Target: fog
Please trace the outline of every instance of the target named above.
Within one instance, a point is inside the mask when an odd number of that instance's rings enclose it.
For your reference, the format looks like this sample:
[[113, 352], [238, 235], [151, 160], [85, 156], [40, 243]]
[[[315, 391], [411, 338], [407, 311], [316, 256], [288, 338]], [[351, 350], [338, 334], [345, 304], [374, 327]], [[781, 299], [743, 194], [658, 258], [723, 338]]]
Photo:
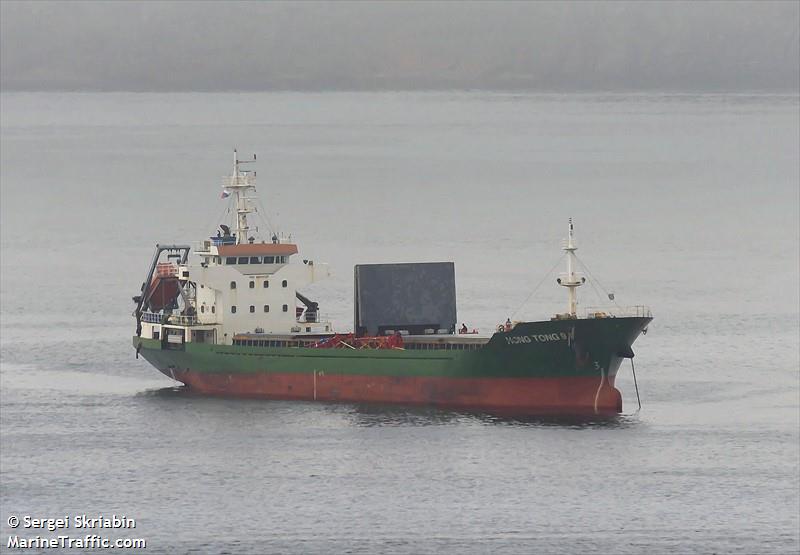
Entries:
[[0, 75], [3, 90], [293, 90], [468, 89], [588, 91], [611, 90], [761, 91], [798, 89], [800, 2], [680, 2], [382, 3], [347, 3], [33, 2], [1, 2]]

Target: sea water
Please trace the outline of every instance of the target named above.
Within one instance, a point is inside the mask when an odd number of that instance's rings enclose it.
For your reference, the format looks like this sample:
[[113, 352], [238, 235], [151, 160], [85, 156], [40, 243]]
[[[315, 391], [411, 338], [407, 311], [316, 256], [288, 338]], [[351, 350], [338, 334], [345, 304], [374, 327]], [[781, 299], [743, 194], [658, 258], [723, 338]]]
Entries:
[[[2, 94], [2, 237], [0, 409], [0, 539], [87, 535], [74, 518], [132, 517], [136, 528], [91, 530], [104, 537], [146, 539], [146, 553], [797, 553], [800, 548], [800, 389], [798, 385], [798, 207], [800, 112], [797, 95], [535, 94], [444, 92], [440, 93], [108, 94]], [[304, 290], [341, 331], [352, 326], [352, 265], [367, 262], [455, 261], [459, 322], [487, 333], [507, 318], [537, 321], [566, 308], [566, 292], [555, 283], [568, 217], [575, 219], [579, 256], [591, 275], [579, 292], [580, 308], [617, 304], [649, 304], [656, 319], [633, 346], [642, 408], [639, 412], [628, 361], [619, 372], [626, 414], [611, 420], [512, 419], [477, 413], [375, 406], [219, 399], [192, 395], [134, 355], [132, 304], [146, 273], [155, 243], [201, 241], [226, 217], [227, 201], [221, 199], [221, 177], [231, 171], [232, 150], [258, 154], [259, 231], [290, 234], [306, 259], [330, 263], [334, 277]], [[70, 527], [56, 531], [8, 524], [11, 517], [70, 520]]]

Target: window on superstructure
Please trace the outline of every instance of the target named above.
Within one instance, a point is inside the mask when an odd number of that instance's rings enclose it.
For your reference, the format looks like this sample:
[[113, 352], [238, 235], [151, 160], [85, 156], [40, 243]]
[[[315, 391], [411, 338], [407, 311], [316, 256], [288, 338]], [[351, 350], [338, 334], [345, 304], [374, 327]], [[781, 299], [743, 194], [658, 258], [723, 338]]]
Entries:
[[273, 256], [265, 256], [263, 260], [265, 264], [271, 264], [275, 263], [275, 257]]
[[231, 281], [230, 284], [230, 289], [236, 289], [236, 283], [235, 281]]
[[283, 312], [288, 312], [288, 305], [286, 304], [284, 304], [282, 308], [283, 310]]
[[261, 264], [261, 257], [250, 257], [250, 264]]
[[254, 305], [250, 305], [250, 313], [254, 313], [255, 311], [255, 307]]
[[249, 258], [247, 257], [239, 257], [238, 260], [238, 264], [248, 264], [249, 262]]
[[266, 314], [267, 313], [270, 311], [269, 305], [265, 305], [263, 306], [263, 310]]
[[201, 313], [204, 313], [205, 311], [205, 305], [201, 305]]
[[269, 281], [267, 280], [266, 279], [263, 283], [263, 287], [265, 288], [269, 288]]
[[221, 265], [221, 257], [217, 256], [215, 259], [216, 264]]
[[288, 286], [288, 282], [287, 280], [283, 280], [282, 283], [282, 287], [286, 288]]
[[236, 264], [237, 259], [235, 258], [237, 257], [226, 257], [226, 265], [232, 265]]
[[249, 288], [253, 289], [254, 287], [255, 289], [255, 281], [250, 281], [249, 284]]
[[237, 307], [234, 305], [232, 305], [231, 308], [231, 313], [235, 314], [237, 310]]
[[211, 309], [212, 314], [215, 313], [215, 306], [213, 305], [212, 304]]

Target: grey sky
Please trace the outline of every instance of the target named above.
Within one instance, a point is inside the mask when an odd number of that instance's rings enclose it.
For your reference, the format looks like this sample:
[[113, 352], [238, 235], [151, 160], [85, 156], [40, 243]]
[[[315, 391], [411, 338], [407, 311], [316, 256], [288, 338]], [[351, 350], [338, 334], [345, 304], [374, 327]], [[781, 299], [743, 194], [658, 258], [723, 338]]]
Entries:
[[23, 2], [3, 1], [0, 8], [0, 84], [4, 90], [138, 90], [433, 89], [456, 88], [555, 90], [798, 90], [800, 2], [683, 2], [389, 3], [357, 3]]

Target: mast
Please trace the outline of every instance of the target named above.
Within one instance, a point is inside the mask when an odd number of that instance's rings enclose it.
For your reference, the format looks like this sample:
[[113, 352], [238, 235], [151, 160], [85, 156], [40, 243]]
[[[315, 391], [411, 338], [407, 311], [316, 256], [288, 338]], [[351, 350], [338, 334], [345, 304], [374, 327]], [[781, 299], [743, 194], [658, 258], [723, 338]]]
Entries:
[[572, 317], [577, 317], [577, 299], [576, 288], [580, 286], [585, 282], [585, 278], [575, 273], [574, 269], [577, 264], [575, 253], [577, 249], [574, 240], [574, 228], [572, 218], [569, 219], [568, 237], [564, 245], [563, 249], [567, 254], [567, 272], [560, 277], [557, 281], [560, 285], [568, 288], [568, 315]]
[[234, 148], [234, 163], [232, 176], [223, 179], [223, 189], [234, 194], [237, 214], [236, 231], [236, 244], [245, 244], [248, 242], [249, 228], [246, 215], [255, 211], [250, 202], [253, 197], [248, 195], [249, 191], [255, 193], [255, 177], [256, 175], [254, 171], [243, 171], [239, 169], [239, 164], [251, 163], [256, 161], [255, 153], [252, 160], [239, 160], [237, 150]]

